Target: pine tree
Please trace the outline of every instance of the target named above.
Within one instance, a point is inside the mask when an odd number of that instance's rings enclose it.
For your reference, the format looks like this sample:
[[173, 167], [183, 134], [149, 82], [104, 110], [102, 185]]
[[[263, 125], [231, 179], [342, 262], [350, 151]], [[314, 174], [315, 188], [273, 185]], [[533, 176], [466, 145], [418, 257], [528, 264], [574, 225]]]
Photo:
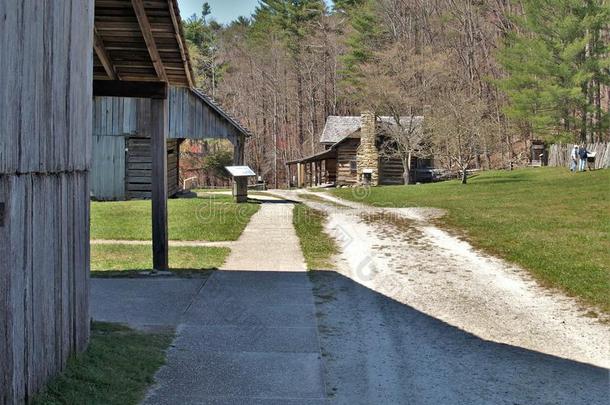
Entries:
[[351, 31], [346, 41], [348, 51], [343, 58], [344, 67], [341, 72], [343, 78], [342, 81], [346, 91], [352, 98], [357, 98], [364, 86], [366, 86], [362, 69], [365, 64], [374, 62], [375, 53], [381, 49], [384, 42], [385, 34], [376, 9], [376, 2], [371, 0], [365, 0], [363, 1], [346, 1], [338, 3], [348, 15], [350, 21]]
[[499, 83], [509, 97], [511, 103], [506, 112], [508, 116], [528, 126], [531, 135], [551, 140], [579, 139], [583, 141], [601, 137], [607, 127], [608, 114], [602, 110], [600, 99], [597, 95], [601, 87], [610, 83], [608, 72], [608, 47], [601, 36], [608, 26], [609, 8], [604, 0], [523, 0], [523, 16], [513, 18], [518, 30], [508, 36], [498, 59], [509, 75]]
[[222, 26], [214, 20], [207, 20], [211, 13], [211, 8], [208, 2], [203, 2], [201, 17], [194, 15], [185, 21], [183, 23], [186, 38], [189, 45], [189, 51], [193, 64], [196, 82], [200, 86], [207, 92], [214, 97], [218, 86], [218, 82], [222, 80], [222, 74], [227, 67], [217, 62], [218, 54], [218, 48], [217, 44], [218, 38], [218, 33], [222, 30]]

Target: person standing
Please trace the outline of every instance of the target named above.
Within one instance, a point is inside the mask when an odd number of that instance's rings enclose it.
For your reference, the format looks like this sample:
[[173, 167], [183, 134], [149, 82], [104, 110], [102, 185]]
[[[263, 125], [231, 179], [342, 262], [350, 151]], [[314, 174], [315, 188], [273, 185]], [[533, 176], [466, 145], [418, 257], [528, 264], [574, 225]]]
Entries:
[[571, 153], [571, 162], [570, 171], [572, 172], [576, 172], [578, 167], [579, 152], [579, 148], [578, 145], [574, 145], [574, 146]]
[[584, 144], [582, 144], [579, 149], [578, 152], [580, 160], [579, 171], [585, 171], [587, 162], [588, 152]]

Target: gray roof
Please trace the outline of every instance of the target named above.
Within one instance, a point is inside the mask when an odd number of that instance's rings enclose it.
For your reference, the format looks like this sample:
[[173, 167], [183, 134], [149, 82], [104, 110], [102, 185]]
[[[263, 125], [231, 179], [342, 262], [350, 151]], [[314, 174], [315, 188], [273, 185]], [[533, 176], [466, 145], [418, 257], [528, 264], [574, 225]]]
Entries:
[[[361, 116], [328, 116], [325, 127], [320, 138], [320, 143], [327, 144], [334, 144], [343, 140], [361, 129]], [[400, 118], [400, 123], [404, 126], [408, 125], [412, 118], [415, 125], [420, 126], [423, 122], [423, 116], [404, 116]], [[381, 124], [391, 125], [395, 125], [395, 118], [388, 116], [382, 116], [377, 118]]]
[[322, 143], [333, 144], [342, 140], [360, 129], [361, 123], [361, 118], [358, 116], [329, 116], [327, 119], [326, 124], [321, 136], [320, 141]]

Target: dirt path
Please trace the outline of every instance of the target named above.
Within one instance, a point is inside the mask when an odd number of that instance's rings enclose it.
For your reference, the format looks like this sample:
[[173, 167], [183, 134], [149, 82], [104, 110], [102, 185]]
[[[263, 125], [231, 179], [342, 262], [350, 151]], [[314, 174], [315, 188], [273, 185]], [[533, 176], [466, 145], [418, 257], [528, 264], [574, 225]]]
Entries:
[[[433, 209], [377, 209], [315, 193], [329, 200], [328, 204], [315, 201], [305, 201], [309, 206], [326, 211], [330, 217], [326, 229], [341, 243], [338, 272], [369, 288], [426, 314], [484, 339], [610, 369], [610, 326], [586, 315], [589, 310], [581, 307], [576, 301], [559, 292], [540, 287], [524, 270], [502, 260], [483, 254], [465, 242], [431, 224], [428, 220], [443, 213]], [[298, 194], [291, 192], [282, 194], [298, 201]], [[345, 208], [338, 208], [336, 203], [343, 204]]]

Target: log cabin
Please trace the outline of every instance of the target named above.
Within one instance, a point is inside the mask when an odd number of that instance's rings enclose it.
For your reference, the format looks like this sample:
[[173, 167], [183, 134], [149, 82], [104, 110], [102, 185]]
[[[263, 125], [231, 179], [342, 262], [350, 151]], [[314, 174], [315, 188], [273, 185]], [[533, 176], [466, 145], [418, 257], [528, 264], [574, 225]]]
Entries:
[[[358, 116], [329, 116], [319, 141], [323, 151], [311, 156], [287, 162], [288, 176], [290, 180], [290, 187], [325, 186], [386, 185], [404, 185], [404, 165], [399, 157], [384, 153], [382, 149], [386, 147], [387, 131], [396, 125], [395, 118], [386, 116], [377, 116], [371, 112], [365, 112]], [[433, 159], [420, 156], [413, 156], [410, 171], [411, 178], [418, 182], [431, 181], [430, 172], [433, 167]], [[423, 130], [423, 116], [400, 116], [400, 123], [408, 123], [414, 127], [415, 137], [421, 138]]]

